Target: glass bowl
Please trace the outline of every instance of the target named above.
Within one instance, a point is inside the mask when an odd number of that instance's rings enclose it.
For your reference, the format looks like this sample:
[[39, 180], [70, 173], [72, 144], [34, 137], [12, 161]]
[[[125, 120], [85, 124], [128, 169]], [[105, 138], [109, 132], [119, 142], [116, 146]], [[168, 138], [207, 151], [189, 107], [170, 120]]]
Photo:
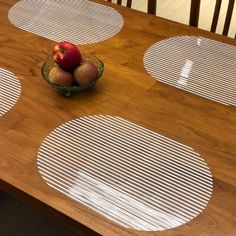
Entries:
[[98, 79], [102, 76], [104, 68], [104, 63], [99, 59], [95, 56], [87, 53], [83, 53], [82, 56], [83, 60], [89, 60], [93, 62], [97, 66], [98, 70], [98, 75], [97, 79], [93, 81], [89, 84], [85, 86], [81, 86], [77, 84], [76, 83], [69, 86], [64, 86], [56, 84], [50, 82], [48, 77], [49, 75], [50, 70], [52, 69], [55, 64], [55, 62], [52, 55], [49, 55], [47, 59], [45, 60], [43, 65], [41, 69], [41, 73], [43, 78], [54, 88], [63, 95], [65, 96], [69, 96], [72, 94], [70, 93], [79, 92], [95, 85]]

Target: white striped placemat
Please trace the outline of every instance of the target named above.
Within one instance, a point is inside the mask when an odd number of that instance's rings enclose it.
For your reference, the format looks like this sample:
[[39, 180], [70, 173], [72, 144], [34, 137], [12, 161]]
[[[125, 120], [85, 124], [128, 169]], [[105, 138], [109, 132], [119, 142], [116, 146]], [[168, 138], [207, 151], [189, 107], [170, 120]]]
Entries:
[[145, 54], [144, 59], [144, 65], [147, 71], [155, 78], [159, 81], [187, 91], [192, 93], [215, 101], [227, 105], [236, 105], [236, 47], [216, 41], [201, 37], [191, 36], [180, 36], [166, 39], [156, 43], [149, 48]]
[[12, 24], [22, 29], [47, 38], [58, 42], [63, 41], [68, 41], [78, 45], [96, 43], [111, 38], [120, 31], [123, 26], [123, 16], [113, 8], [89, 1], [83, 0], [21, 0], [14, 5], [10, 10], [8, 16], [9, 19]]
[[40, 173], [48, 185], [105, 216], [123, 226], [137, 230], [152, 231], [160, 231], [172, 228], [186, 223], [197, 216], [206, 206], [211, 196], [213, 184], [211, 172], [202, 157], [191, 148], [122, 118], [105, 115], [94, 115], [72, 120], [63, 124], [51, 132], [45, 139], [39, 148], [37, 162]]
[[4, 115], [7, 112], [14, 106], [18, 99], [20, 95], [21, 91], [21, 87], [20, 82], [15, 75], [11, 72], [2, 68], [0, 68], [0, 116]]

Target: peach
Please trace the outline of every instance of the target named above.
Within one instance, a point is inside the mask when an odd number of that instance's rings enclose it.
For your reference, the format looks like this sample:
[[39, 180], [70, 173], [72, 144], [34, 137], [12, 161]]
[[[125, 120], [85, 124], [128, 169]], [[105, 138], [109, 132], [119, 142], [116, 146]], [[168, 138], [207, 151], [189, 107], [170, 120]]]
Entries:
[[50, 82], [54, 84], [65, 86], [68, 86], [72, 84], [74, 79], [72, 73], [66, 71], [59, 67], [60, 66], [55, 65], [50, 71], [48, 77], [49, 82]]
[[73, 74], [75, 80], [78, 84], [82, 86], [86, 86], [90, 84], [90, 83], [98, 78], [99, 72], [97, 67], [92, 61], [86, 60], [82, 62], [82, 64], [74, 69]]

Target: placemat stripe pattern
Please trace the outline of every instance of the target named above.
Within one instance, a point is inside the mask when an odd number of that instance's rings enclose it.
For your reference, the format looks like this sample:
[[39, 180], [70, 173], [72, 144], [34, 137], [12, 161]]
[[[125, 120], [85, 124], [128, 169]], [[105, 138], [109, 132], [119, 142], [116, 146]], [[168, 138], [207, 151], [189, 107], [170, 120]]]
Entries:
[[20, 82], [15, 75], [11, 72], [2, 68], [0, 68], [0, 116], [4, 115], [7, 112], [14, 106], [18, 99], [20, 95], [21, 91], [21, 87]]
[[236, 105], [236, 66], [236, 47], [223, 43], [201, 37], [189, 36], [181, 36], [177, 37], [169, 38], [156, 43], [149, 48], [145, 54], [144, 59], [144, 65], [147, 71], [155, 78], [159, 81], [187, 91], [192, 93], [215, 101], [227, 105]]
[[213, 183], [211, 172], [202, 157], [191, 148], [122, 118], [105, 115], [94, 115], [72, 120], [53, 130], [45, 139], [39, 149], [37, 162], [40, 173], [47, 184], [68, 196], [102, 214], [108, 218], [123, 226], [137, 230], [152, 231], [159, 231], [169, 229], [184, 224], [197, 216], [206, 206], [211, 196]]
[[119, 12], [110, 7], [89, 1], [83, 0], [62, 0], [58, 1], [54, 0], [21, 0], [14, 5], [10, 10], [8, 16], [11, 23], [15, 26], [38, 35], [58, 42], [63, 41], [69, 41], [77, 45], [96, 43], [111, 38], [123, 28], [123, 18]]

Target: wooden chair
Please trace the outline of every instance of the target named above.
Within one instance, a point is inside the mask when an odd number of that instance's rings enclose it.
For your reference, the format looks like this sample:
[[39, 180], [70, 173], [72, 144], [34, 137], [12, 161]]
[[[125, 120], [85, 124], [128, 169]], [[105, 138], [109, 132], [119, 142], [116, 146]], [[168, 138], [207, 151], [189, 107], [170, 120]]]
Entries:
[[157, 0], [148, 0], [148, 13], [151, 14], [156, 15], [156, 6]]
[[[131, 8], [132, 2], [132, 0], [127, 0], [127, 2], [126, 7], [127, 7]], [[115, 2], [119, 5], [123, 4], [122, 3], [122, 0], [118, 0]], [[108, 2], [112, 2], [112, 0], [107, 0]]]
[[[150, 14], [152, 14], [156, 15], [156, 4], [157, 0], [147, 0], [147, 12]], [[127, 0], [126, 7], [127, 7], [131, 8], [132, 6], [132, 0]], [[122, 0], [118, 0], [115, 2], [119, 5], [123, 4], [122, 3]], [[112, 0], [107, 0], [108, 2], [112, 2]]]
[[[201, 0], [191, 0], [190, 16], [189, 25], [196, 27], [198, 27]], [[228, 0], [228, 6], [225, 20], [222, 34], [226, 36], [228, 35], [228, 33], [231, 21], [233, 11], [235, 0]], [[215, 0], [215, 7], [210, 30], [212, 32], [216, 32], [216, 29], [219, 17], [221, 6], [222, 0]]]

